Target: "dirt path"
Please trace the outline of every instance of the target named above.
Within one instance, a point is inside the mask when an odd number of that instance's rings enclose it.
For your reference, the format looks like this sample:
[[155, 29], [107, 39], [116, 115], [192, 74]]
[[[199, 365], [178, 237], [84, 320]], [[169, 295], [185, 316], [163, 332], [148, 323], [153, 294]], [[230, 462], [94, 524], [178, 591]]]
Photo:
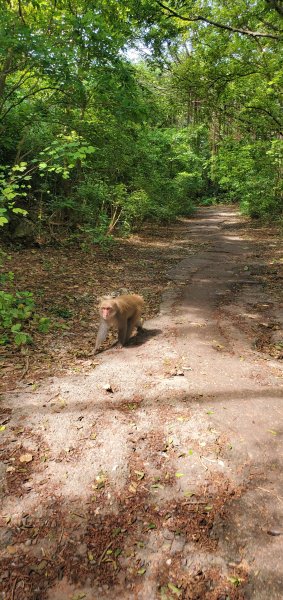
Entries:
[[282, 475], [282, 369], [279, 362], [254, 350], [253, 322], [263, 321], [263, 328], [283, 318], [278, 306], [275, 313], [260, 273], [263, 258], [255, 254], [254, 242], [241, 236], [241, 219], [228, 207], [201, 210], [188, 227], [188, 240], [198, 239], [203, 246], [200, 252], [181, 261], [170, 273], [171, 282], [164, 295], [159, 316], [145, 325], [147, 331], [137, 342], [120, 351], [114, 349], [98, 355], [94, 369], [90, 373], [52, 379], [33, 391], [28, 389], [7, 395], [4, 402], [7, 418], [4, 459], [0, 466], [3, 477], [0, 544], [2, 564], [0, 579], [1, 600], [114, 600], [231, 599], [276, 600], [282, 597], [283, 582]]

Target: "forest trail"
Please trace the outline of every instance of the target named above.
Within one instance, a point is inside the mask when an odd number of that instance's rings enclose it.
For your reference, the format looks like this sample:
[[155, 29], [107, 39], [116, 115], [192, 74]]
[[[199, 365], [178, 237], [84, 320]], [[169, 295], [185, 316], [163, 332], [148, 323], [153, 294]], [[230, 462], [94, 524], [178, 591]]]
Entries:
[[[282, 367], [280, 362], [256, 350], [250, 322], [282, 323], [282, 308], [273, 306], [261, 274], [263, 259], [255, 249], [253, 240], [241, 235], [242, 218], [230, 207], [200, 209], [188, 225], [188, 240], [198, 239], [201, 249], [177, 264], [169, 273], [170, 283], [164, 293], [159, 316], [145, 323], [145, 332], [124, 349], [101, 352], [95, 359], [96, 366], [91, 372], [48, 380], [39, 388], [6, 394], [3, 405], [12, 412], [4, 434], [6, 456], [0, 467], [3, 478], [0, 543], [2, 566], [0, 580], [1, 600], [133, 600], [203, 599], [208, 600], [280, 600], [283, 587], [282, 462], [283, 409], [282, 404]], [[9, 480], [19, 464], [23, 465], [18, 474], [18, 487], [9, 487]]]

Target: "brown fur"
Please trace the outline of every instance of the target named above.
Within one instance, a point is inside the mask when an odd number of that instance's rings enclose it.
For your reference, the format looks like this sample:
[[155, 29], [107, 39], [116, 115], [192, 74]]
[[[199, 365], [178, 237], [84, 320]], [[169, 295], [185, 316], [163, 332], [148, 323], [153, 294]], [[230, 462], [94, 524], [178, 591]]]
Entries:
[[102, 299], [99, 306], [100, 318], [100, 324], [96, 340], [95, 348], [95, 352], [98, 350], [99, 346], [103, 343], [107, 336], [110, 327], [118, 328], [118, 344], [120, 347], [125, 345], [128, 341], [135, 327], [142, 328], [141, 315], [144, 305], [144, 301], [142, 297], [136, 294], [130, 295], [126, 294], [114, 298], [107, 296]]

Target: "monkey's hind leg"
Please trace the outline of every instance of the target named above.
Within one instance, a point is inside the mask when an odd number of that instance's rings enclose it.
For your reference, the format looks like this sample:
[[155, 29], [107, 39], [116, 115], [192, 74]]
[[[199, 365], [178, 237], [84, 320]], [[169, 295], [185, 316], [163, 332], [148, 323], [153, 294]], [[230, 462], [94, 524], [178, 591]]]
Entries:
[[127, 322], [128, 321], [124, 320], [119, 324], [118, 329], [118, 343], [117, 347], [120, 348], [124, 346], [127, 340]]
[[126, 338], [126, 342], [128, 342], [131, 336], [135, 323], [135, 317], [133, 316], [127, 320], [127, 329]]

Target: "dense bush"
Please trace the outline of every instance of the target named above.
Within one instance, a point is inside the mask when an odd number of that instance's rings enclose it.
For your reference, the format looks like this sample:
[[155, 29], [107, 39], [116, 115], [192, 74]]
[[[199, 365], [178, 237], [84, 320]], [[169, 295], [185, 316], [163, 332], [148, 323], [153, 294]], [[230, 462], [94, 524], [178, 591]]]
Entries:
[[235, 201], [239, 202], [243, 212], [256, 217], [278, 217], [283, 211], [282, 195], [283, 189], [283, 184], [280, 172], [280, 154], [282, 154], [283, 142], [278, 139], [272, 142], [254, 141], [247, 143], [246, 141], [238, 142], [231, 140], [221, 146], [218, 153], [216, 162], [215, 175], [221, 189], [229, 201]]

